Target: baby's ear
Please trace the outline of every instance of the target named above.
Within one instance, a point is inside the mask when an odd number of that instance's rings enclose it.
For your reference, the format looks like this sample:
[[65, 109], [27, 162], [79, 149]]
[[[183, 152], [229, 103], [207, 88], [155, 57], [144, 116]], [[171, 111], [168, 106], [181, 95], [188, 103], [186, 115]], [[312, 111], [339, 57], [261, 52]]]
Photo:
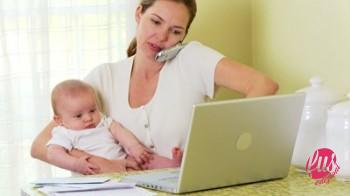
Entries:
[[53, 119], [57, 124], [61, 125], [62, 123], [62, 118], [58, 115], [54, 115]]

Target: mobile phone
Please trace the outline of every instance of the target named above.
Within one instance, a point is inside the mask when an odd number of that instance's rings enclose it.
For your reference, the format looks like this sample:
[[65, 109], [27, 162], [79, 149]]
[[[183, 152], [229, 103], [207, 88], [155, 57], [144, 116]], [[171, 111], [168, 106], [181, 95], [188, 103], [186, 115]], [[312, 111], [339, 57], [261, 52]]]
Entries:
[[186, 44], [179, 43], [174, 46], [163, 50], [157, 53], [155, 57], [155, 60], [159, 62], [164, 62], [172, 59], [178, 54], [180, 50], [186, 46]]

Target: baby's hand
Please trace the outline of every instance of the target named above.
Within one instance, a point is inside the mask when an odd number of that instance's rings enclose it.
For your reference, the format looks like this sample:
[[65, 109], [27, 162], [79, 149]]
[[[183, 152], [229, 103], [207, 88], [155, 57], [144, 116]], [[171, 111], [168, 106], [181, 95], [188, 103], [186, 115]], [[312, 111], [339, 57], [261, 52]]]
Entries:
[[133, 157], [136, 161], [138, 164], [142, 164], [149, 163], [153, 158], [153, 151], [149, 149], [142, 145], [143, 144], [138, 143], [138, 144], [133, 145], [127, 149], [129, 155]]
[[88, 158], [89, 160], [90, 156], [83, 156], [76, 160], [73, 166], [73, 171], [76, 172], [86, 175], [97, 174], [99, 171], [99, 167], [96, 166], [88, 162]]

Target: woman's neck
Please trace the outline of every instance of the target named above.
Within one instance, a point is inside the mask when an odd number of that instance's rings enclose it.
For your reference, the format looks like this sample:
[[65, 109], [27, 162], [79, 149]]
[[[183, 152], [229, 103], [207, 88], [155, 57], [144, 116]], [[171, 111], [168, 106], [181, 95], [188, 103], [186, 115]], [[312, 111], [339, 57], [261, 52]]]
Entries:
[[147, 80], [156, 77], [160, 72], [164, 65], [164, 63], [159, 63], [152, 59], [146, 58], [148, 57], [143, 57], [142, 55], [138, 55], [136, 54], [134, 59], [132, 71], [132, 75], [137, 75], [137, 76]]
[[161, 70], [164, 64], [160, 64], [154, 61], [148, 60], [146, 58], [142, 58], [136, 55], [133, 63], [130, 81], [129, 88], [129, 103], [130, 107], [134, 108], [143, 105], [145, 105], [150, 102], [156, 91]]

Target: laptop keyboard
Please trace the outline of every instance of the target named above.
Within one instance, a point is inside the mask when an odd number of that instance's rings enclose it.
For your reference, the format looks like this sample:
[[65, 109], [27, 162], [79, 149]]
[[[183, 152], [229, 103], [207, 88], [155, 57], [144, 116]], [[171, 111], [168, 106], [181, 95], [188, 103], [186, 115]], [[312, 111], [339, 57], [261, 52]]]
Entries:
[[172, 183], [177, 183], [179, 178], [179, 174], [175, 175], [177, 176], [172, 176], [161, 178], [161, 181]]

